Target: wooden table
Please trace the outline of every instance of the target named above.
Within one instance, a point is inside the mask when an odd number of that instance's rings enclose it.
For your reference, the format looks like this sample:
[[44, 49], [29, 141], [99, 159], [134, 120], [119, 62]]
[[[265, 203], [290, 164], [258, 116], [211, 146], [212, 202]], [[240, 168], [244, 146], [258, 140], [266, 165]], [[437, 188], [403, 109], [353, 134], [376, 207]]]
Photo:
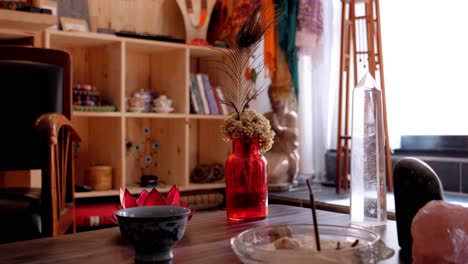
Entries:
[[[227, 221], [225, 211], [196, 212], [188, 224], [184, 237], [174, 249], [174, 263], [219, 263], [223, 264], [232, 263], [240, 263], [230, 246], [230, 238], [249, 228], [274, 224], [292, 223], [311, 223], [311, 209], [282, 205], [269, 205], [269, 218], [252, 222], [233, 223]], [[96, 231], [84, 232], [76, 234], [0, 245], [0, 263], [109, 263], [113, 264], [124, 263], [134, 263], [134, 253], [133, 248], [125, 243], [121, 238], [119, 228], [111, 228]], [[378, 231], [387, 245], [395, 250], [395, 256], [381, 263], [400, 263], [398, 257], [399, 248], [397, 241], [396, 225], [394, 221], [389, 221], [386, 227]], [[324, 224], [348, 225], [348, 215], [318, 210], [318, 222]]]
[[[312, 186], [315, 198], [316, 208], [322, 210], [331, 211], [340, 213], [349, 214], [350, 208], [350, 190], [345, 191], [343, 190], [337, 195], [335, 186], [324, 186], [320, 184], [313, 184]], [[310, 201], [308, 188], [304, 185], [300, 185], [289, 191], [285, 192], [269, 192], [269, 201], [273, 203], [304, 207], [310, 208]], [[387, 193], [387, 215], [388, 219], [395, 220], [395, 210], [393, 193]]]

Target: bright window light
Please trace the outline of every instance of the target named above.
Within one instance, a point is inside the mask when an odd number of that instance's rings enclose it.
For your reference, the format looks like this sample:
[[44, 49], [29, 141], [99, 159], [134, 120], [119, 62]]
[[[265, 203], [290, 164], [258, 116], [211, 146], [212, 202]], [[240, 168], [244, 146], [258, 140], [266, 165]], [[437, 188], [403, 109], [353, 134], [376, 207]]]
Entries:
[[399, 135], [468, 135], [468, 122], [466, 116], [468, 112], [468, 33], [466, 29], [468, 24], [468, 1], [456, 0], [437, 1], [433, 0], [380, 0], [382, 41], [387, 99], [387, 107], [391, 140], [399, 139]]

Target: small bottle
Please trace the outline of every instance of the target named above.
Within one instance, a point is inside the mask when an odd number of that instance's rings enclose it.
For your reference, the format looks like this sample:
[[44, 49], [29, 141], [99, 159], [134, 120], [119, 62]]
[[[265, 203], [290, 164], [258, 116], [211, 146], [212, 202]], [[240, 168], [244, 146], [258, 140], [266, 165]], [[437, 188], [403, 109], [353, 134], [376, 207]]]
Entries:
[[359, 226], [368, 227], [385, 225], [387, 220], [386, 201], [385, 160], [384, 129], [382, 107], [382, 94], [375, 81], [370, 73], [366, 73], [353, 91], [352, 131], [351, 140], [351, 201], [350, 216], [351, 224]]

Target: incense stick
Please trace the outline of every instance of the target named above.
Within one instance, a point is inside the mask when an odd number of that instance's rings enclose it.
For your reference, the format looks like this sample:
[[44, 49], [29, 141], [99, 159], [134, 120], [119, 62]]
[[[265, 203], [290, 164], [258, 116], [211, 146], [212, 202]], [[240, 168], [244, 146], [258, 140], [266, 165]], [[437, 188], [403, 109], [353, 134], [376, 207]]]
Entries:
[[311, 207], [313, 220], [315, 237], [317, 251], [321, 251], [320, 240], [318, 228], [318, 226], [316, 214], [316, 209], [314, 197], [310, 183], [308, 179], [306, 180], [309, 191], [310, 201], [310, 205]]

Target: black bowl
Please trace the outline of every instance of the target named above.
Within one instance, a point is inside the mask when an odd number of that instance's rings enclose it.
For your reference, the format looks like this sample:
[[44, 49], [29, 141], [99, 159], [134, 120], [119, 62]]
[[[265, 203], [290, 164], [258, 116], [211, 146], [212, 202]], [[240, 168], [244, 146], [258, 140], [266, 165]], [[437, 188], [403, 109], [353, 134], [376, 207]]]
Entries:
[[125, 240], [134, 246], [135, 250], [135, 261], [138, 263], [170, 261], [173, 257], [172, 248], [183, 237], [188, 217], [190, 213], [190, 209], [177, 206], [145, 206], [143, 207], [137, 207], [120, 210], [115, 212], [119, 223], [121, 234]]

